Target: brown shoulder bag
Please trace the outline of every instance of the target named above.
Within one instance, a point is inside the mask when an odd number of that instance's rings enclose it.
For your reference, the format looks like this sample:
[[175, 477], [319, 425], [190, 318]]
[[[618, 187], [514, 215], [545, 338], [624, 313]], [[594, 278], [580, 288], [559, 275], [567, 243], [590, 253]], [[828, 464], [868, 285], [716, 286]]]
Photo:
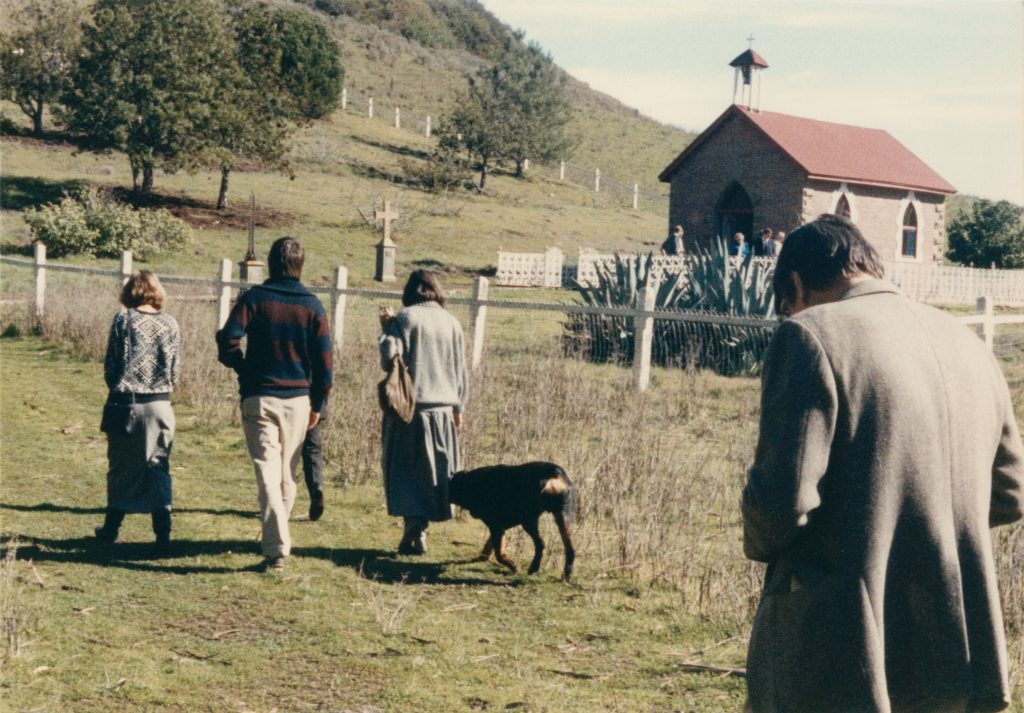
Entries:
[[413, 381], [406, 365], [400, 355], [396, 355], [392, 360], [387, 375], [378, 385], [378, 394], [381, 407], [385, 413], [389, 413], [408, 424], [413, 420], [416, 405]]

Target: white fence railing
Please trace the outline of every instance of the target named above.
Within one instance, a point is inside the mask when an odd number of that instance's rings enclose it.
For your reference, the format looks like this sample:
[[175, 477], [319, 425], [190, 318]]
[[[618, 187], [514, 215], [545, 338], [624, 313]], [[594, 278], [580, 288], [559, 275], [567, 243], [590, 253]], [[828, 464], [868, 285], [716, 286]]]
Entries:
[[[997, 304], [1007, 306], [1024, 306], [1024, 270], [983, 269], [948, 265], [897, 263], [886, 263], [886, 276], [907, 295], [919, 301], [936, 304], [965, 305], [974, 304], [979, 294], [989, 296]], [[576, 266], [565, 264], [562, 252], [557, 248], [549, 248], [546, 253], [518, 253], [499, 250], [496, 280], [498, 285], [533, 287], [571, 286], [573, 278], [583, 285], [596, 286], [598, 269], [614, 267], [614, 255], [580, 247]], [[661, 279], [666, 275], [677, 275], [685, 268], [685, 257], [655, 255], [651, 271]], [[626, 260], [636, 259], [639, 254], [619, 253]], [[772, 263], [775, 258], [753, 258]], [[560, 274], [560, 283], [555, 280], [555, 273]]]
[[[448, 303], [468, 305], [472, 368], [477, 369], [482, 362], [488, 308], [562, 313], [568, 316], [587, 315], [599, 320], [628, 322], [633, 333], [631, 356], [634, 386], [641, 391], [649, 386], [655, 321], [662, 325], [706, 325], [720, 329], [754, 329], [769, 335], [777, 323], [773, 320], [695, 313], [658, 311], [655, 304], [656, 290], [641, 291], [640, 307], [599, 307], [580, 304], [560, 304], [488, 299], [489, 280], [476, 276], [470, 298], [451, 298]], [[120, 269], [115, 270], [47, 262], [45, 245], [37, 242], [34, 247], [34, 260], [20, 259], [0, 254], [0, 264], [34, 271], [33, 314], [37, 320], [45, 316], [48, 272], [66, 272], [110, 277], [121, 284], [133, 272], [133, 256], [129, 251], [122, 254]], [[333, 272], [334, 277], [329, 287], [309, 286], [313, 292], [328, 297], [334, 345], [339, 349], [344, 345], [346, 301], [348, 296], [384, 299], [400, 299], [399, 291], [349, 288], [347, 268], [338, 265]], [[218, 262], [216, 277], [212, 279], [162, 275], [161, 280], [168, 284], [181, 284], [212, 288], [210, 292], [195, 291], [216, 304], [218, 325], [223, 325], [230, 311], [234, 290], [248, 288], [251, 284], [233, 279], [233, 263], [226, 258]], [[979, 325], [979, 335], [992, 348], [997, 325], [1024, 324], [1024, 315], [994, 315], [992, 298], [982, 297], [977, 299], [977, 314], [960, 318], [964, 323]]]

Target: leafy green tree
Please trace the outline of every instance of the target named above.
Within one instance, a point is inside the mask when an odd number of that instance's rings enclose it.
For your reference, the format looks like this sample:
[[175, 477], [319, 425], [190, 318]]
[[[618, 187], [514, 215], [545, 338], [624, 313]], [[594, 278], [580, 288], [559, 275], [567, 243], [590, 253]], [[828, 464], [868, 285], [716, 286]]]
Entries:
[[994, 202], [980, 198], [949, 224], [948, 231], [948, 241], [947, 256], [951, 261], [985, 267], [993, 264], [997, 267], [1007, 269], [1024, 268], [1024, 208], [1007, 201]]
[[38, 0], [33, 2], [19, 3], [9, 19], [11, 27], [18, 28], [0, 38], [0, 96], [14, 102], [32, 121], [34, 134], [43, 135], [43, 119], [44, 105], [56, 103], [68, 86], [82, 36], [81, 13], [77, 0]]
[[147, 194], [152, 190], [154, 169], [158, 165], [169, 171], [194, 167], [210, 160], [214, 136], [228, 97], [239, 80], [235, 46], [224, 25], [219, 6], [212, 0], [99, 0], [94, 7], [92, 24], [86, 27], [82, 51], [70, 90], [64, 96], [63, 120], [86, 148], [99, 151], [121, 150], [128, 155], [133, 175], [133, 188]]
[[223, 209], [226, 205], [230, 175], [240, 159], [254, 159], [279, 170], [290, 172], [287, 139], [297, 126], [330, 114], [337, 104], [343, 77], [338, 46], [322, 22], [300, 10], [272, 7], [264, 3], [247, 1], [232, 4], [229, 9], [229, 24], [235, 40], [241, 75], [219, 109], [219, 120], [214, 131], [215, 156], [222, 175], [216, 208]]
[[572, 118], [572, 108], [565, 92], [565, 75], [542, 50], [539, 45], [532, 43], [525, 47], [510, 43], [508, 50], [498, 64], [505, 83], [506, 111], [510, 112], [511, 131], [508, 157], [516, 163], [516, 177], [522, 177], [524, 161], [528, 159], [543, 162], [564, 158], [573, 143], [565, 129]]
[[529, 158], [541, 161], [556, 159], [571, 146], [565, 128], [571, 117], [571, 107], [564, 93], [564, 77], [537, 45], [521, 46], [519, 35], [507, 40], [502, 58], [492, 66], [483, 68], [470, 78], [468, 89], [460, 96], [455, 108], [442, 124], [446, 127], [448, 136], [458, 136], [469, 153], [478, 159], [480, 167], [480, 189], [484, 189], [489, 169], [493, 163], [511, 160], [516, 163], [518, 176], [522, 175], [523, 160]]
[[338, 43], [322, 21], [308, 13], [297, 9], [277, 8], [262, 4], [248, 2], [237, 6], [233, 12], [241, 67], [248, 76], [257, 80], [261, 91], [275, 93], [282, 109], [292, 119], [309, 120], [324, 118], [335, 110], [339, 100], [344, 74], [341, 64]]

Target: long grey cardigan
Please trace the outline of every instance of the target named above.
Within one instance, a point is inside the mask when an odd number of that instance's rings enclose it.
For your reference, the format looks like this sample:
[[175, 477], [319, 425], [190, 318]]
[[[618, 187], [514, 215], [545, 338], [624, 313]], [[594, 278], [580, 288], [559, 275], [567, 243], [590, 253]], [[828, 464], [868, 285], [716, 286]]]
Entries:
[[1024, 453], [1007, 386], [992, 355], [975, 335], [947, 315], [904, 298], [887, 281], [871, 280], [855, 284], [838, 302], [809, 308], [781, 325], [773, 339], [764, 370], [760, 439], [742, 502], [745, 554], [769, 565], [748, 651], [748, 691], [752, 711], [867, 711], [936, 710], [950, 704], [983, 711], [1002, 710], [1009, 702], [1006, 646], [989, 527], [1019, 520], [1024, 506]]
[[382, 465], [388, 511], [390, 515], [441, 521], [451, 517], [448, 489], [449, 478], [460, 468], [460, 451], [452, 413], [462, 413], [468, 398], [469, 380], [465, 357], [463, 331], [457, 319], [437, 303], [427, 302], [402, 309], [380, 338], [381, 367], [387, 370], [393, 357], [400, 354], [405, 359], [414, 383], [417, 408], [412, 423], [406, 424], [389, 415], [384, 416], [382, 424]]

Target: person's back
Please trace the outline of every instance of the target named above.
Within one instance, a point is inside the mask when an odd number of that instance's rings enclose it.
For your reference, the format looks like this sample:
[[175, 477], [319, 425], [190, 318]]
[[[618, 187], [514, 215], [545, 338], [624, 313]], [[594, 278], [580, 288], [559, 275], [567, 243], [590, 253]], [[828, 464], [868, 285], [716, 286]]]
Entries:
[[854, 286], [858, 296], [807, 310], [792, 319], [821, 343], [844, 395], [836, 415], [837, 440], [847, 441], [845, 456], [822, 479], [823, 502], [842, 503], [842, 507], [822, 508], [809, 527], [822, 532], [825, 549], [806, 557], [837, 577], [863, 578], [864, 612], [874, 619], [878, 640], [863, 643], [884, 650], [884, 685], [891, 700], [978, 698], [991, 704], [1005, 696], [1006, 665], [998, 660], [1005, 647], [989, 533], [991, 506], [996, 524], [1020, 517], [1014, 512], [999, 513], [999, 502], [992, 503], [992, 471], [1003, 426], [1011, 407], [1006, 386], [983, 342], [948, 315], [886, 290], [888, 284], [880, 281]]
[[760, 441], [743, 500], [745, 551], [750, 558], [769, 563], [762, 602], [755, 620], [748, 660], [748, 684], [753, 711], [891, 711], [1002, 710], [1009, 700], [1006, 648], [989, 527], [1019, 520], [1024, 504], [1024, 455], [1008, 389], [993, 356], [978, 337], [947, 314], [904, 298], [884, 279], [860, 279], [832, 299], [799, 309], [777, 329], [765, 366]]
[[425, 302], [401, 309], [395, 320], [395, 327], [401, 334], [408, 351], [405, 357], [416, 391], [417, 404], [454, 405], [461, 404], [465, 397], [462, 377], [466, 367], [464, 353], [464, 336], [461, 326], [455, 317], [436, 302]]

